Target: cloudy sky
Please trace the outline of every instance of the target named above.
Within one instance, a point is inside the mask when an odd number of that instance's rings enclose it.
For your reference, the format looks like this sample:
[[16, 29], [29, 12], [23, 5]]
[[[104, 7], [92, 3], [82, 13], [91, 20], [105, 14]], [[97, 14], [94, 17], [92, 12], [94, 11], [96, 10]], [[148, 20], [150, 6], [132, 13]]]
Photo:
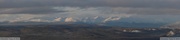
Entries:
[[180, 0], [0, 0], [0, 22], [7, 21], [21, 21], [33, 19], [51, 19], [59, 17], [71, 17], [75, 18], [82, 17], [94, 17], [98, 16], [107, 17], [115, 17], [130, 18], [138, 20], [151, 21], [152, 19], [157, 21], [164, 22], [168, 21], [169, 22], [174, 21], [178, 21], [180, 17]]

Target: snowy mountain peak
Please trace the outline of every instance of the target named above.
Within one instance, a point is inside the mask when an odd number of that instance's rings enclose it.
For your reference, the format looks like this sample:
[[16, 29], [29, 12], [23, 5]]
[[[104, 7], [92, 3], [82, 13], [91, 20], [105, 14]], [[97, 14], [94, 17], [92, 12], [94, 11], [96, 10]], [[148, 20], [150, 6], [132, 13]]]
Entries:
[[92, 19], [96, 19], [100, 17], [98, 16], [97, 16]]
[[171, 23], [163, 26], [160, 28], [164, 28], [173, 29], [180, 29], [180, 22], [174, 22], [176, 23]]
[[166, 36], [172, 36], [176, 34], [172, 31], [171, 31], [169, 32], [168, 32]]
[[62, 18], [60, 17], [53, 20], [55, 22], [60, 22]]
[[67, 17], [65, 20], [65, 22], [76, 22], [76, 20], [71, 17]]
[[32, 19], [28, 21], [35, 22], [51, 22], [49, 20], [37, 19]]
[[120, 17], [109, 17], [107, 18], [103, 21], [104, 23], [109, 21], [113, 21], [120, 20]]
[[19, 21], [18, 19], [9, 21], [7, 21], [12, 23], [17, 22], [78, 22], [91, 23], [104, 23], [112, 21], [116, 21], [120, 20], [121, 17], [102, 17], [97, 16], [93, 17], [78, 17], [80, 18], [74, 17], [76, 18], [72, 17], [57, 17], [49, 19], [47, 18], [42, 19], [38, 18], [34, 18], [26, 20], [25, 20], [21, 21], [23, 20]]

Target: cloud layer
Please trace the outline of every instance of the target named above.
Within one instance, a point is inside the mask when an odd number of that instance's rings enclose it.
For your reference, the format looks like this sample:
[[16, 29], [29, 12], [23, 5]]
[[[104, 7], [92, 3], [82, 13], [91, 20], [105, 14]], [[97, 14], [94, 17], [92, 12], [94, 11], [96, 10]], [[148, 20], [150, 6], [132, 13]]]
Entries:
[[91, 6], [102, 6], [117, 7], [148, 7], [152, 8], [150, 7], [157, 8], [179, 8], [180, 6], [177, 4], [180, 4], [180, 0], [1, 0], [0, 5], [1, 5], [0, 8], [4, 8], [8, 7], [12, 8], [10, 7], [33, 7], [48, 6], [76, 6], [80, 7]]
[[[82, 8], [95, 7], [105, 7], [118, 8], [118, 9], [117, 10], [113, 10], [114, 11], [118, 11], [119, 10], [121, 12], [127, 12], [129, 14], [173, 14], [177, 15], [175, 14], [180, 14], [179, 11], [180, 9], [179, 8], [180, 0], [0, 0], [0, 14], [28, 14], [26, 13], [31, 14], [44, 14], [51, 13], [64, 12], [66, 11], [59, 10], [59, 11], [49, 8], [52, 7], [78, 7]], [[107, 9], [109, 8], [103, 8], [105, 9], [100, 9], [102, 10]], [[113, 11], [111, 10], [109, 10], [107, 11]], [[121, 7], [119, 8], [117, 7]]]
[[[21, 20], [21, 21], [25, 20], [29, 20], [34, 18], [43, 19], [51, 19], [57, 17], [71, 17], [79, 19], [77, 18], [81, 17], [93, 17], [97, 16], [108, 17], [118, 17], [122, 18], [127, 17], [141, 15], [180, 15], [180, 0], [0, 0], [0, 21], [15, 20]], [[57, 21], [59, 20], [58, 18]], [[29, 17], [26, 17], [27, 16]]]
[[57, 10], [47, 7], [30, 7], [28, 8], [12, 8], [0, 9], [0, 14], [42, 14], [55, 13], [66, 12], [61, 10]]

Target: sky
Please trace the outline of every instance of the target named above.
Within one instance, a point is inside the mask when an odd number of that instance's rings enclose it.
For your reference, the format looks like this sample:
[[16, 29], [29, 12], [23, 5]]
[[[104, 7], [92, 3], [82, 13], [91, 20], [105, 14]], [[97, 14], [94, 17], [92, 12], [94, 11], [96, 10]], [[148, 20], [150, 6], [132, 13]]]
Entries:
[[[70, 17], [74, 18], [78, 19], [80, 17], [94, 17], [98, 16], [105, 17], [121, 17], [121, 19], [124, 18], [129, 18], [129, 21], [134, 21], [139, 22], [138, 20], [142, 21], [141, 20], [146, 22], [147, 21], [151, 22], [153, 19], [153, 22], [175, 22], [180, 20], [180, 19], [177, 18], [180, 18], [180, 0], [0, 0], [0, 22], [8, 21], [12, 22], [19, 21], [25, 21], [29, 20], [34, 21], [41, 21], [56, 20], [57, 22], [59, 16], [60, 17]], [[70, 18], [68, 19], [71, 19], [72, 22], [72, 19]], [[57, 19], [53, 19], [56, 18], [58, 18]], [[130, 20], [133, 19], [135, 20]]]

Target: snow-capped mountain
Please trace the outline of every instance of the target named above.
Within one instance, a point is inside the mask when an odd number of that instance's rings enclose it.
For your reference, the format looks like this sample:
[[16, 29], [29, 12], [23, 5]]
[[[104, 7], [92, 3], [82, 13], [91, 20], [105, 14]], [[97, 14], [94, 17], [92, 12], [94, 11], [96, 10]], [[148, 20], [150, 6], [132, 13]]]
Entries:
[[67, 17], [64, 22], [76, 22], [76, 20], [75, 19], [71, 17]]
[[76, 17], [57, 17], [51, 20], [42, 19], [34, 18], [36, 19], [23, 20], [20, 21], [16, 20], [11, 20], [7, 22], [13, 23], [18, 22], [78, 22], [91, 23], [105, 23], [111, 21], [115, 21], [120, 20], [120, 17], [102, 17], [96, 16], [94, 17], [82, 17], [76, 18], [78, 17], [74, 18]]
[[180, 22], [176, 22], [174, 23], [168, 24], [161, 27], [161, 28], [165, 28], [174, 29], [180, 29]]
[[120, 20], [120, 17], [109, 17], [107, 18], [103, 21], [104, 23], [109, 21], [113, 21]]
[[57, 22], [61, 21], [62, 18], [60, 17], [58, 18], [56, 18], [52, 21]]
[[96, 16], [92, 17], [60, 17], [46, 18], [33, 18], [26, 20], [8, 20], [4, 22], [1, 22], [0, 26], [2, 24], [18, 24], [16, 23], [21, 24], [67, 24], [65, 23], [70, 24], [68, 23], [73, 24], [94, 24], [106, 26], [116, 26], [127, 27], [142, 28], [150, 28], [148, 27], [155, 28], [159, 28], [159, 27], [164, 25], [167, 23], [150, 23], [136, 22], [127, 22], [122, 20], [125, 20], [125, 18], [121, 19], [123, 17], [116, 17], [118, 16], [112, 17], [107, 17]]

